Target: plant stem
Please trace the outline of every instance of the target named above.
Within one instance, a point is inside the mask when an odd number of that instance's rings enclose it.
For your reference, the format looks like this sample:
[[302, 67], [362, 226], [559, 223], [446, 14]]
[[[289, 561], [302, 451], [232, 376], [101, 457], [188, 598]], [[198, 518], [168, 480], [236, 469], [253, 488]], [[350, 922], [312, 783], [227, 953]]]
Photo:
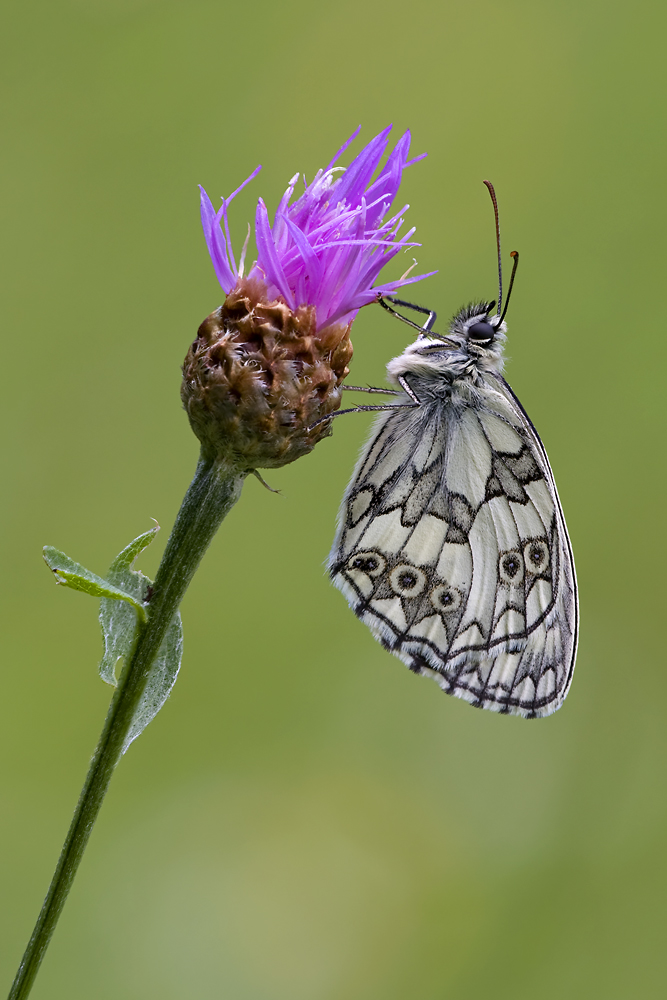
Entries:
[[94, 755], [46, 898], [9, 995], [9, 1000], [24, 1000], [29, 993], [67, 897], [115, 768], [122, 754], [124, 742], [145, 687], [153, 661], [158, 653], [167, 629], [207, 548], [224, 518], [239, 497], [245, 474], [216, 462], [200, 458], [194, 478], [185, 496], [158, 570], [145, 624], [138, 623], [137, 638], [111, 702], [100, 739]]

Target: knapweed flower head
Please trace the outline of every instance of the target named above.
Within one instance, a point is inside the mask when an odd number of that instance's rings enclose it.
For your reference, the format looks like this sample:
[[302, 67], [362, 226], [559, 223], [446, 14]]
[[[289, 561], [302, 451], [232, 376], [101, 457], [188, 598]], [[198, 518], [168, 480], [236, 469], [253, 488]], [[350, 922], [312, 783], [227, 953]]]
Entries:
[[374, 176], [387, 145], [390, 126], [373, 139], [345, 169], [335, 165], [359, 131], [355, 132], [326, 167], [292, 200], [300, 175], [293, 176], [271, 222], [263, 199], [258, 200], [255, 222], [256, 260], [245, 275], [246, 240], [238, 264], [233, 250], [227, 210], [234, 197], [258, 174], [260, 167], [216, 210], [203, 188], [201, 194], [201, 216], [208, 250], [227, 300], [203, 322], [185, 361], [182, 397], [192, 425], [206, 452], [244, 469], [282, 466], [308, 452], [330, 431], [328, 422], [311, 425], [338, 409], [352, 351], [349, 328], [361, 307], [426, 275], [376, 283], [382, 270], [399, 252], [418, 245], [411, 241], [414, 229], [400, 236], [406, 205], [397, 212], [392, 210], [404, 169], [423, 157], [409, 160], [410, 133], [406, 131], [373, 181]]

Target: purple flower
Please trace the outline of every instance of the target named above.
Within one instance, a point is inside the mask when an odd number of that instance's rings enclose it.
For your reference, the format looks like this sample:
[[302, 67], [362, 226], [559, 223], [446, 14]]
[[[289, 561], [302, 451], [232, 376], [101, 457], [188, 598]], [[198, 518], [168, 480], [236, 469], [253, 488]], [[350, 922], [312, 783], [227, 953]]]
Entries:
[[244, 472], [282, 466], [310, 452], [317, 443], [332, 432], [329, 418], [339, 409], [353, 351], [349, 332], [359, 308], [426, 275], [375, 284], [384, 266], [402, 250], [419, 245], [411, 241], [413, 230], [400, 237], [405, 207], [395, 214], [392, 209], [404, 168], [422, 157], [408, 161], [410, 134], [406, 131], [373, 181], [388, 140], [389, 127], [374, 138], [346, 169], [334, 166], [360, 130], [347, 141], [326, 169], [320, 170], [301, 195], [290, 205], [299, 174], [293, 176], [270, 224], [264, 200], [258, 200], [255, 229], [258, 258], [244, 275], [245, 243], [238, 263], [233, 251], [227, 215], [229, 203], [258, 172], [259, 168], [216, 211], [202, 189], [201, 208], [204, 233], [218, 279], [226, 295], [225, 302], [203, 321], [184, 361], [181, 395], [193, 429], [201, 443], [203, 456]]
[[[375, 180], [371, 180], [387, 146], [391, 125], [374, 138], [345, 169], [334, 165], [360, 131], [356, 129], [325, 170], [320, 170], [301, 195], [289, 204], [300, 175], [294, 175], [277, 209], [272, 227], [264, 201], [260, 198], [256, 209], [255, 234], [258, 256], [247, 277], [264, 282], [267, 301], [281, 299], [293, 312], [302, 306], [315, 306], [317, 330], [337, 322], [351, 323], [360, 307], [428, 275], [402, 278], [382, 284], [374, 284], [384, 266], [403, 249], [420, 245], [410, 241], [414, 228], [399, 238], [406, 206], [386, 219], [399, 188], [403, 170], [427, 154], [408, 160], [410, 133], [406, 132], [397, 143]], [[232, 199], [259, 173], [259, 166], [228, 199], [224, 199], [217, 214], [206, 192], [201, 188], [201, 215], [206, 241], [218, 280], [227, 295], [243, 281], [245, 245], [237, 267], [228, 225], [227, 211]]]

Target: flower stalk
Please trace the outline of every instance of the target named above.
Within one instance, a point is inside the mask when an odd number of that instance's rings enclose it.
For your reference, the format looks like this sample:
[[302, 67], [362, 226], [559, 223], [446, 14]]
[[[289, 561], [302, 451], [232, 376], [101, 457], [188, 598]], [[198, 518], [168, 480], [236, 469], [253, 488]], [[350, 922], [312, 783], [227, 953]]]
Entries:
[[103, 730], [89, 769], [51, 884], [7, 1000], [24, 1000], [28, 995], [66, 900], [115, 768], [118, 763], [151, 669], [170, 623], [205, 552], [224, 518], [240, 496], [245, 474], [219, 461], [201, 459], [192, 482], [185, 496], [159, 567], [145, 622], [139, 624], [134, 648], [129, 656], [109, 708]]

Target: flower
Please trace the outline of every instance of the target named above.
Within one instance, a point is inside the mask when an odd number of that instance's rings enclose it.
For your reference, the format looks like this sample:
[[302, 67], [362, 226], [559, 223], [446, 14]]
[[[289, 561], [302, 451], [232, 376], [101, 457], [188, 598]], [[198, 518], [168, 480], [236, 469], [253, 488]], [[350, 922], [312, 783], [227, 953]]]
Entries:
[[272, 227], [264, 201], [258, 199], [255, 223], [257, 259], [244, 276], [247, 238], [237, 267], [226, 213], [232, 200], [259, 173], [259, 166], [216, 212], [206, 192], [201, 188], [201, 216], [207, 245], [218, 280], [227, 296], [225, 303], [205, 320], [185, 360], [182, 396], [190, 421], [206, 452], [247, 470], [283, 465], [312, 450], [316, 442], [330, 433], [330, 421], [311, 426], [340, 407], [342, 385], [353, 352], [348, 333], [359, 308], [427, 275], [374, 284], [385, 265], [402, 250], [419, 245], [411, 241], [414, 229], [399, 237], [406, 206], [386, 219], [399, 188], [403, 170], [424, 157], [409, 160], [410, 132], [403, 134], [376, 178], [372, 180], [387, 145], [390, 125], [372, 140], [345, 169], [335, 165], [360, 130], [355, 131], [324, 170], [320, 170], [298, 198], [290, 204], [300, 174], [295, 174], [277, 208]]

